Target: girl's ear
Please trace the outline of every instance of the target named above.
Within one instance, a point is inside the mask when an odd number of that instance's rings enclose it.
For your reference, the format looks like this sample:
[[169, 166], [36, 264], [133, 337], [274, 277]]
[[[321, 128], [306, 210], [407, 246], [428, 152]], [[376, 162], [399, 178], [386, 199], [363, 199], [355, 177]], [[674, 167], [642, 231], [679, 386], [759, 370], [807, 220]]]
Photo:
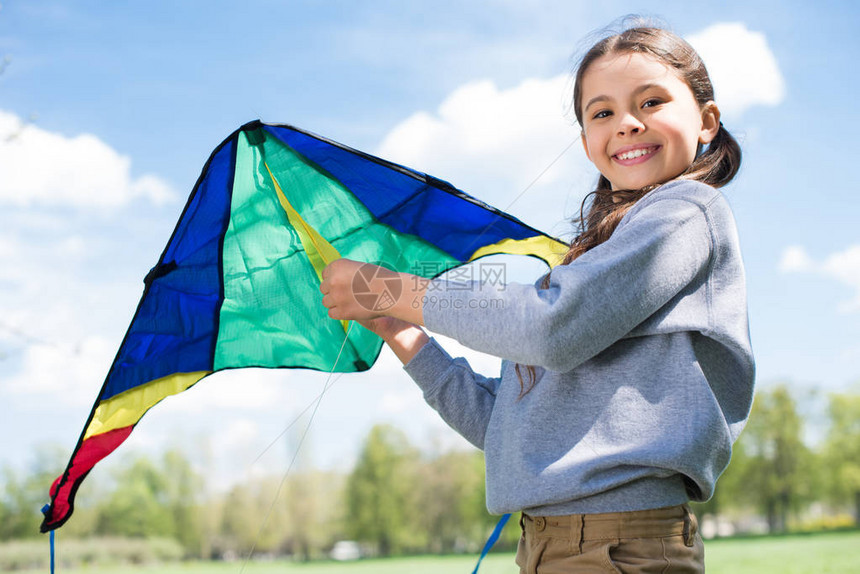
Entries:
[[589, 150], [588, 148], [586, 136], [583, 129], [581, 133], [581, 141], [586, 155], [589, 160], [590, 162], [591, 160]]
[[699, 137], [699, 143], [704, 144], [709, 144], [715, 138], [720, 126], [720, 111], [715, 102], [709, 100], [702, 109], [702, 128]]

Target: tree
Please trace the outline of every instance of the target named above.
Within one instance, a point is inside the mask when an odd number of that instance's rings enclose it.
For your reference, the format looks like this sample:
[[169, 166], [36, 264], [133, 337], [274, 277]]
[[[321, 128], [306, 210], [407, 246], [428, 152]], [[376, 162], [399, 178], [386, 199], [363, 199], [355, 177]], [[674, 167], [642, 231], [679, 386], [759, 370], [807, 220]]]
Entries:
[[853, 506], [856, 526], [860, 526], [860, 394], [834, 393], [829, 398], [829, 416], [830, 424], [823, 449], [823, 459], [825, 464], [827, 492], [830, 499], [837, 504], [847, 504]]
[[100, 534], [116, 536], [143, 537], [155, 536], [173, 538], [177, 537], [177, 528], [169, 504], [168, 492], [170, 485], [166, 476], [148, 457], [140, 455], [116, 473], [117, 487], [100, 507], [98, 530]]
[[63, 467], [64, 451], [58, 446], [40, 446], [35, 450], [33, 459], [26, 473], [22, 474], [9, 467], [4, 468], [0, 480], [0, 540], [6, 540], [39, 536], [39, 526], [42, 520], [40, 509], [48, 500], [48, 488]]
[[187, 458], [178, 450], [173, 449], [164, 454], [163, 461], [163, 471], [167, 487], [166, 494], [166, 504], [175, 528], [175, 537], [185, 550], [186, 554], [196, 556], [208, 555], [208, 543], [203, 535], [202, 526], [201, 502], [204, 485], [202, 478], [195, 472]]
[[417, 507], [414, 494], [415, 472], [418, 454], [401, 431], [387, 425], [377, 425], [372, 428], [364, 444], [356, 466], [348, 478], [346, 489], [347, 517], [347, 532], [355, 539], [370, 545], [382, 556], [397, 554], [420, 545], [423, 530], [415, 527], [415, 518]]
[[744, 486], [738, 494], [759, 507], [766, 517], [770, 532], [786, 531], [789, 512], [797, 511], [799, 504], [809, 498], [812, 477], [810, 460], [811, 452], [802, 440], [803, 422], [798, 414], [795, 402], [786, 386], [780, 385], [770, 390], [758, 392], [748, 423], [740, 439], [740, 449], [748, 458], [732, 478]]
[[317, 471], [310, 469], [297, 472], [287, 479], [284, 489], [285, 503], [282, 510], [286, 518], [283, 531], [287, 548], [295, 559], [306, 561], [322, 556], [324, 548], [343, 538], [343, 499], [344, 477], [338, 473]]
[[468, 550], [472, 551], [478, 548], [496, 520], [486, 510], [483, 454], [479, 452], [451, 451], [422, 464], [420, 482], [416, 486], [419, 493], [421, 523], [428, 533], [429, 550], [439, 553]]

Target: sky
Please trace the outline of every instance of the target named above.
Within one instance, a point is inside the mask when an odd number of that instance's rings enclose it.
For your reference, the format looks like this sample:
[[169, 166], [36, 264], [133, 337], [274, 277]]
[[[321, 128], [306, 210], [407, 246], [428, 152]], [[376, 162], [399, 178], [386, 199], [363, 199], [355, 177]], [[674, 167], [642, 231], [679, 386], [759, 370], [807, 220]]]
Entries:
[[[51, 448], [70, 455], [143, 291], [142, 278], [155, 263], [210, 152], [238, 126], [253, 119], [294, 125], [441, 178], [549, 233], [568, 239], [582, 199], [598, 176], [586, 159], [568, 108], [575, 60], [609, 24], [630, 13], [657, 18], [695, 45], [711, 73], [725, 126], [740, 140], [745, 157], [738, 178], [724, 189], [737, 219], [747, 274], [751, 331], [760, 389], [782, 382], [831, 393], [860, 383], [860, 176], [847, 149], [858, 121], [858, 8], [851, 2], [669, 2], [587, 1], [281, 2], [253, 0], [239, 4], [201, 1], [131, 3], [33, 0], [1, 2], [0, 15], [0, 432], [0, 467], [26, 468], [40, 449]], [[468, 447], [429, 408], [395, 357], [387, 349], [370, 372], [331, 377], [311, 371], [243, 370], [215, 375], [150, 410], [121, 449], [90, 475], [106, 476], [124, 455], [183, 447], [218, 483], [226, 485], [254, 472], [284, 471], [300, 443], [303, 465], [348, 470], [372, 424], [394, 423], [425, 451]], [[452, 355], [466, 356], [477, 371], [497, 376], [500, 361], [439, 338]], [[534, 262], [510, 262], [507, 280], [531, 281], [544, 270]]]

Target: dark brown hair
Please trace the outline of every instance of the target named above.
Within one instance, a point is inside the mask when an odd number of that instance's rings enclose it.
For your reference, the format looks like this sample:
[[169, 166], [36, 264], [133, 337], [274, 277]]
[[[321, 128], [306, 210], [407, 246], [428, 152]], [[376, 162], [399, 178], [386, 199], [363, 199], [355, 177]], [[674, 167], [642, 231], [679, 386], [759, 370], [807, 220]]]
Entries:
[[[576, 70], [572, 104], [577, 121], [582, 127], [582, 79], [590, 65], [604, 56], [639, 53], [650, 56], [665, 65], [689, 86], [700, 109], [714, 99], [714, 90], [704, 63], [694, 49], [684, 40], [666, 29], [648, 26], [631, 28], [605, 38], [593, 45], [582, 58]], [[560, 264], [565, 266], [584, 253], [609, 239], [623, 217], [641, 197], [666, 182], [661, 181], [636, 190], [613, 190], [608, 179], [600, 175], [596, 189], [583, 200], [578, 218], [572, 222], [578, 226], [578, 233]], [[700, 144], [696, 157], [690, 166], [675, 178], [700, 181], [715, 187], [722, 187], [731, 181], [738, 171], [741, 161], [741, 151], [736, 139], [720, 124], [717, 134], [704, 151]], [[521, 398], [536, 385], [536, 373], [533, 365], [526, 366], [529, 376], [528, 385], [524, 381], [518, 363], [515, 368], [521, 385]], [[550, 272], [543, 277], [541, 288], [549, 288]]]

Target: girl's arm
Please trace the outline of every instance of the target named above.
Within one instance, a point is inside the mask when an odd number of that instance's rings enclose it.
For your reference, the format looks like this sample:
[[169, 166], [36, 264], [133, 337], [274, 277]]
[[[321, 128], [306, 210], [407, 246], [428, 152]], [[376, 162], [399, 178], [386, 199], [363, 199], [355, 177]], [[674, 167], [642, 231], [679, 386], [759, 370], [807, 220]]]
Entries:
[[425, 401], [437, 412], [447, 424], [476, 447], [483, 450], [486, 432], [502, 377], [490, 378], [476, 373], [463, 357], [452, 358], [433, 338], [422, 347], [403, 368], [422, 390]]
[[[710, 335], [715, 328], [727, 331], [728, 339], [747, 336], [740, 321], [745, 315], [745, 301], [738, 286], [742, 284], [734, 222], [728, 205], [716, 189], [696, 182], [681, 182], [658, 189], [644, 198], [627, 214], [610, 239], [568, 264], [553, 268], [548, 289], [522, 284], [454, 286], [438, 279], [428, 284], [422, 319], [429, 330], [454, 338], [471, 348], [522, 364], [534, 365], [558, 372], [568, 372], [621, 339], [669, 304], [681, 305], [662, 322], [657, 318], [651, 325], [653, 332], [697, 331]], [[721, 299], [721, 309], [738, 309], [738, 324], [715, 326], [712, 305], [715, 290]], [[722, 323], [735, 321], [722, 316]]]
[[[715, 252], [735, 249], [734, 222], [728, 205], [716, 189], [694, 182], [681, 182], [658, 189], [638, 202], [609, 240], [588, 252], [570, 264], [553, 269], [549, 289], [520, 284], [494, 285], [487, 284], [455, 285], [442, 280], [418, 280], [413, 276], [386, 270], [370, 283], [370, 291], [382, 294], [389, 280], [389, 291], [402, 293], [392, 306], [383, 310], [368, 308], [353, 292], [353, 279], [364, 264], [347, 260], [335, 261], [324, 270], [321, 288], [330, 317], [338, 319], [369, 318], [385, 315], [402, 319], [455, 339], [468, 347], [515, 362], [540, 366], [553, 371], [566, 372], [594, 356], [622, 338], [680, 294], [701, 288], [708, 279], [711, 259]], [[685, 308], [684, 323], [676, 328], [706, 332], [711, 329], [710, 290], [690, 309]]]
[[[553, 269], [549, 289], [539, 289], [532, 285], [511, 284], [503, 285], [453, 285], [443, 280], [417, 281], [411, 276], [390, 271], [371, 281], [370, 290], [382, 294], [387, 279], [402, 295], [386, 310], [367, 309], [353, 293], [353, 278], [363, 263], [339, 259], [326, 268], [321, 288], [330, 316], [337, 319], [368, 318], [384, 315], [399, 318], [453, 338], [474, 349], [519, 363], [539, 366], [563, 373], [590, 359], [627, 334], [678, 295], [706, 280], [716, 237], [728, 233], [733, 222], [728, 206], [715, 189], [693, 182], [684, 182], [655, 190], [634, 207], [609, 240], [565, 266]], [[710, 330], [707, 301], [695, 308], [684, 330]]]
[[427, 402], [456, 431], [478, 448], [483, 448], [483, 443], [500, 378], [488, 378], [474, 372], [463, 358], [453, 359], [419, 327], [399, 319], [388, 317], [380, 317], [358, 322], [382, 337], [404, 364], [404, 369], [420, 387]]
[[[552, 371], [567, 372], [595, 356], [622, 338], [680, 294], [707, 280], [707, 271], [712, 251], [712, 236], [707, 217], [698, 203], [679, 198], [664, 198], [649, 202], [618, 227], [611, 238], [567, 265], [553, 268], [548, 288], [518, 284], [473, 286], [469, 290], [434, 280], [429, 287], [422, 317], [428, 329], [451, 337], [474, 349], [519, 363], [540, 366]], [[690, 324], [707, 330], [709, 314], [706, 303], [695, 308], [683, 330], [690, 330]]]

